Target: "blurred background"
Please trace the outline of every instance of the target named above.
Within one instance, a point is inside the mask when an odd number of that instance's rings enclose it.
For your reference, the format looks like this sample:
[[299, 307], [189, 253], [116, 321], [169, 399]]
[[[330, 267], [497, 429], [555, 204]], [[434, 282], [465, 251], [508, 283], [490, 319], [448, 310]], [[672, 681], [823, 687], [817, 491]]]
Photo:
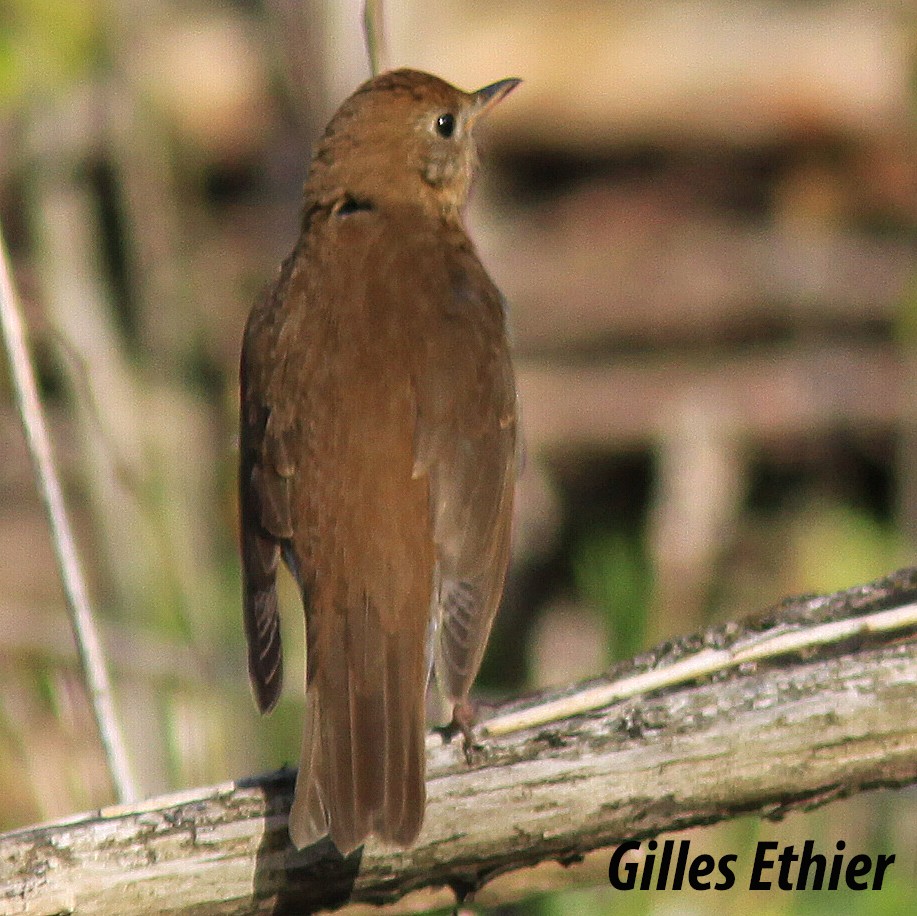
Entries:
[[[482, 257], [511, 304], [527, 452], [511, 577], [478, 689], [494, 699], [587, 676], [664, 638], [760, 610], [788, 594], [846, 588], [914, 561], [917, 521], [917, 10], [911, 0], [505, 0], [389, 0], [385, 7], [391, 65], [425, 68], [469, 90], [510, 75], [526, 81], [494, 115], [481, 153], [485, 166], [468, 220]], [[273, 717], [258, 719], [245, 678], [236, 547], [237, 360], [243, 324], [252, 301], [293, 245], [310, 146], [335, 107], [368, 75], [358, 2], [102, 0], [6, 0], [0, 10], [0, 216], [28, 323], [60, 468], [104, 634], [134, 766], [145, 795], [242, 776], [296, 762], [303, 695], [301, 610], [285, 578], [287, 690]], [[0, 377], [0, 831], [108, 803], [113, 797], [80, 678], [49, 538], [6, 373]], [[900, 913], [917, 895], [917, 792], [873, 793], [774, 825], [750, 820], [686, 834], [711, 855], [748, 851], [761, 837], [898, 854], [882, 893], [755, 895], [755, 911], [771, 913]], [[614, 893], [606, 888], [607, 851], [564, 874], [598, 889], [545, 895], [499, 910], [507, 914], [690, 913], [711, 911], [713, 902], [698, 894]], [[748, 892], [717, 894], [716, 913], [748, 910]], [[520, 897], [537, 886], [517, 876]]]

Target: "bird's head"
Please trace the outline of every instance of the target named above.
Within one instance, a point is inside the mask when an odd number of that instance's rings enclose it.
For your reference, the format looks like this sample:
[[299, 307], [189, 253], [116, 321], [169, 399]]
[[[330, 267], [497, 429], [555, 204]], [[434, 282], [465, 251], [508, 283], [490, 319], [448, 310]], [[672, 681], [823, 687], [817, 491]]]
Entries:
[[469, 94], [428, 73], [405, 69], [384, 73], [366, 82], [345, 101], [329, 123], [317, 146], [306, 188], [314, 195], [343, 192], [364, 204], [391, 202], [410, 203], [445, 215], [458, 217], [466, 204], [476, 167], [474, 132], [482, 116], [519, 84], [519, 79], [504, 79]]

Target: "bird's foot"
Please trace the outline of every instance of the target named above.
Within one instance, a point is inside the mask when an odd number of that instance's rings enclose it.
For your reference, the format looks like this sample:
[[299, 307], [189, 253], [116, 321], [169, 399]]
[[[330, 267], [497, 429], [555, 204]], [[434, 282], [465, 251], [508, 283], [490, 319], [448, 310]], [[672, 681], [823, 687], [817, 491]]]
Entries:
[[453, 737], [460, 733], [463, 737], [463, 752], [468, 765], [472, 765], [486, 754], [484, 745], [476, 741], [473, 730], [477, 718], [475, 706], [466, 699], [455, 703], [451, 721], [446, 725], [438, 729], [445, 743], [450, 743]]

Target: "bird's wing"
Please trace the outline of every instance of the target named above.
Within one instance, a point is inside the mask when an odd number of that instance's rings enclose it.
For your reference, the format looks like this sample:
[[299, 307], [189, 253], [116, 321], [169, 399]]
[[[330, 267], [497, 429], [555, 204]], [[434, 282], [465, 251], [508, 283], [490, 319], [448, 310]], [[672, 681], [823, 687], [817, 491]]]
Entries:
[[444, 285], [441, 318], [449, 327], [448, 334], [431, 335], [429, 371], [420, 379], [414, 473], [429, 473], [438, 573], [438, 634], [434, 647], [434, 662], [441, 688], [450, 701], [465, 699], [479, 668], [500, 597], [509, 555], [512, 506], [516, 467], [516, 393], [506, 338], [504, 311], [501, 296], [470, 249], [461, 250], [448, 270], [449, 282]]
[[251, 314], [244, 336], [240, 368], [240, 454], [239, 491], [243, 585], [243, 615], [248, 648], [248, 664], [250, 679], [258, 707], [264, 713], [276, 705], [282, 685], [282, 651], [275, 579], [282, 543], [291, 537], [290, 481], [293, 471], [289, 442], [290, 429], [271, 407], [271, 373], [277, 370], [272, 358], [276, 321], [276, 296], [269, 291]]

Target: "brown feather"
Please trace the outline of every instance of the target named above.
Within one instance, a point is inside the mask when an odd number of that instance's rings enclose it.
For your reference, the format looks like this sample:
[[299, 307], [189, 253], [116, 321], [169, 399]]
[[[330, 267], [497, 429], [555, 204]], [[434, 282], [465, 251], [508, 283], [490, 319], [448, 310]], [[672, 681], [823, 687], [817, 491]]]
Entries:
[[274, 577], [281, 554], [300, 584], [307, 624], [307, 713], [290, 832], [297, 847], [329, 835], [346, 855], [372, 834], [389, 843], [410, 846], [421, 828], [424, 808], [424, 699], [430, 664], [431, 617], [442, 617], [439, 673], [451, 698], [464, 699], [478, 669], [499, 597], [507, 560], [514, 471], [515, 398], [501, 298], [477, 259], [460, 221], [475, 155], [468, 136], [448, 143], [434, 134], [435, 116], [448, 109], [469, 129], [483, 102], [425, 74], [401, 71], [371, 81], [342, 106], [318, 147], [308, 182], [302, 237], [271, 291], [252, 312], [246, 331], [242, 356], [241, 512], [246, 627], [252, 683], [262, 710], [275, 703], [280, 679], [280, 645]]

